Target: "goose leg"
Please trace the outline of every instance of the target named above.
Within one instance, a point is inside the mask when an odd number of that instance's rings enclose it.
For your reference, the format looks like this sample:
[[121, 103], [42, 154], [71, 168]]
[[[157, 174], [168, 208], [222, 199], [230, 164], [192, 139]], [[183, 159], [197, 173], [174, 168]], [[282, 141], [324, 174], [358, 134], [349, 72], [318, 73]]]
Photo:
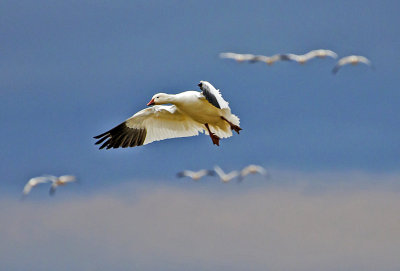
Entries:
[[205, 124], [205, 125], [207, 129], [212, 140], [213, 144], [219, 146], [219, 142], [220, 138], [218, 136], [211, 132], [210, 128], [209, 127], [208, 123]]
[[235, 125], [226, 119], [225, 117], [221, 116], [221, 119], [225, 120], [230, 126], [232, 131], [233, 130], [236, 131], [239, 135], [239, 131], [243, 129], [239, 127], [240, 126]]

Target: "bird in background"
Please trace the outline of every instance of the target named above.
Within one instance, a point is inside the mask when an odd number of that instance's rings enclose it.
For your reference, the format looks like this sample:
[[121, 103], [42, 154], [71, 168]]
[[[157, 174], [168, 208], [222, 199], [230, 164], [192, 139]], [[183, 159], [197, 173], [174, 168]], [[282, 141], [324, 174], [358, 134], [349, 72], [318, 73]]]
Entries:
[[330, 50], [324, 49], [316, 49], [318, 50], [314, 50], [307, 52], [308, 53], [302, 55], [292, 54], [291, 53], [282, 55], [281, 58], [282, 60], [286, 60], [298, 62], [300, 64], [304, 64], [308, 61], [316, 57], [320, 58], [324, 58], [328, 56], [333, 58], [335, 59], [338, 57], [336, 53]]
[[151, 107], [141, 110], [125, 121], [112, 129], [104, 133], [94, 137], [99, 140], [94, 144], [101, 144], [100, 149], [135, 147], [148, 144], [152, 142], [170, 138], [174, 138], [195, 136], [203, 132], [209, 135], [214, 145], [219, 146], [219, 142], [220, 138], [232, 137], [232, 130], [238, 133], [243, 129], [239, 127], [239, 118], [232, 113], [228, 102], [224, 100], [220, 92], [210, 83], [206, 81], [201, 81], [198, 85], [202, 91], [187, 91], [176, 94], [171, 94], [161, 93], [155, 94], [147, 105]]
[[76, 176], [70, 175], [63, 175], [58, 177], [54, 176], [49, 176], [50, 180], [51, 180], [52, 184], [50, 188], [49, 193], [50, 195], [54, 195], [58, 186], [63, 186], [67, 184], [67, 183], [76, 182], [77, 182], [77, 180]]
[[220, 58], [225, 58], [232, 59], [240, 63], [246, 61], [252, 61], [256, 56], [252, 54], [241, 54], [229, 52], [219, 53]]
[[351, 56], [347, 56], [340, 59], [339, 60], [335, 66], [332, 71], [333, 74], [336, 74], [342, 66], [349, 64], [353, 65], [357, 65], [359, 63], [363, 63], [371, 67], [372, 67], [371, 61], [367, 58], [363, 56], [353, 55], [349, 55]]
[[244, 178], [245, 177], [250, 174], [260, 174], [266, 176], [268, 176], [268, 173], [266, 169], [261, 166], [257, 165], [248, 165], [240, 171], [239, 180], [240, 181], [242, 181]]
[[32, 188], [40, 184], [48, 183], [52, 180], [50, 175], [42, 175], [44, 176], [35, 177], [30, 179], [25, 185], [22, 192], [22, 198], [24, 198], [31, 192]]
[[226, 174], [219, 166], [215, 166], [214, 169], [215, 172], [219, 177], [222, 182], [226, 183], [230, 181], [234, 178], [235, 178], [240, 175], [239, 171], [231, 171], [231, 172]]
[[184, 177], [189, 177], [193, 179], [195, 181], [197, 181], [202, 178], [206, 176], [213, 176], [215, 175], [215, 171], [203, 169], [198, 171], [185, 170], [177, 173], [177, 177], [181, 178]]

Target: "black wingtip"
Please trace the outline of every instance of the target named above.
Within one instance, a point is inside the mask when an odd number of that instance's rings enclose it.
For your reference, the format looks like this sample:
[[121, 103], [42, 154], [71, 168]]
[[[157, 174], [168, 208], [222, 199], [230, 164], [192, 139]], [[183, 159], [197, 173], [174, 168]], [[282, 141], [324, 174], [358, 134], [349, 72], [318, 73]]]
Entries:
[[288, 61], [291, 60], [288, 54], [281, 54], [280, 56], [280, 60]]
[[99, 148], [100, 149], [107, 148], [105, 149], [117, 148], [122, 147], [122, 148], [139, 146], [143, 145], [148, 131], [144, 128], [133, 128], [127, 127], [126, 123], [123, 122], [112, 129], [102, 134], [93, 138], [100, 139], [94, 144], [97, 145], [103, 143]]
[[101, 134], [93, 137], [93, 138], [98, 139], [102, 137], [108, 133], [110, 132], [108, 131], [106, 132]]

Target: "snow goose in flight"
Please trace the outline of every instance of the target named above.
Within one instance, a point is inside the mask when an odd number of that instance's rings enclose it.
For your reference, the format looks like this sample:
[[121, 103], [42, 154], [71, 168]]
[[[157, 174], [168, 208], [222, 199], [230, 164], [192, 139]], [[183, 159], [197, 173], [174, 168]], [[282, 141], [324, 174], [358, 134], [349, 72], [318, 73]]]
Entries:
[[54, 176], [49, 176], [52, 182], [51, 189], [50, 187], [49, 193], [50, 195], [54, 195], [55, 192], [57, 187], [60, 186], [66, 185], [68, 183], [77, 181], [76, 177], [72, 175], [63, 175], [58, 177]]
[[210, 170], [202, 169], [204, 170], [197, 171], [197, 172], [189, 170], [185, 170], [178, 173], [177, 172], [177, 177], [181, 178], [184, 177], [189, 177], [196, 181], [197, 181], [203, 177], [206, 176], [215, 176], [214, 171]]
[[229, 52], [224, 52], [226, 53], [220, 53], [220, 58], [226, 58], [235, 60], [238, 62], [251, 61], [255, 61], [256, 56], [252, 54], [241, 54]]
[[[148, 144], [152, 142], [170, 138], [187, 137], [194, 136], [204, 131], [211, 137], [213, 144], [218, 145], [220, 138], [226, 138], [232, 136], [232, 129], [238, 133], [242, 130], [239, 126], [239, 118], [231, 113], [229, 105], [222, 97], [220, 92], [216, 89], [207, 81], [200, 81], [199, 86], [202, 92], [194, 91], [187, 91], [176, 94], [169, 94], [161, 93], [155, 94], [147, 105], [152, 107], [141, 110], [125, 121], [112, 129], [93, 138], [100, 139], [94, 144], [101, 144], [100, 149], [135, 147]], [[173, 104], [171, 105], [162, 105], [164, 104]]]
[[266, 176], [267, 176], [267, 172], [266, 169], [260, 166], [256, 165], [249, 165], [241, 170], [239, 178], [239, 181], [241, 181], [245, 178], [244, 177], [250, 174], [260, 174]]
[[359, 63], [363, 63], [369, 66], [371, 66], [371, 64], [370, 60], [363, 56], [351, 55], [349, 56], [347, 56], [340, 59], [339, 60], [335, 66], [332, 71], [332, 73], [336, 74], [341, 67], [348, 64], [356, 65]]
[[46, 176], [35, 177], [30, 179], [26, 184], [23, 189], [22, 196], [25, 197], [29, 194], [33, 187], [37, 186], [37, 185], [45, 183], [49, 183], [51, 180], [51, 176], [49, 175], [44, 175]]
[[233, 171], [227, 174], [218, 166], [215, 166], [214, 169], [215, 172], [219, 177], [222, 182], [226, 183], [230, 181], [234, 178], [240, 175], [238, 171]]
[[324, 58], [327, 56], [329, 56], [333, 58], [337, 58], [337, 54], [334, 52], [330, 50], [323, 49], [319, 49], [317, 50], [313, 50], [305, 54], [301, 55], [292, 54], [288, 54], [282, 55], [281, 59], [284, 60], [288, 60], [297, 62], [300, 64], [304, 64], [308, 61], [316, 57], [320, 58]]

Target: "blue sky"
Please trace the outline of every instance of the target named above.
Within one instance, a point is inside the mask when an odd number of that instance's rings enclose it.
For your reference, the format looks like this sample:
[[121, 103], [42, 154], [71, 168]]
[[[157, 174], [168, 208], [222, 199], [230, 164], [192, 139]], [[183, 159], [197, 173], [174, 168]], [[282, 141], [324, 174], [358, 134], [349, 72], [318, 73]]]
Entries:
[[[400, 5], [398, 1], [108, 1], [3, 1], [0, 5], [0, 121], [2, 128], [0, 135], [1, 158], [0, 171], [1, 181], [0, 194], [9, 199], [18, 198], [24, 183], [31, 177], [45, 173], [78, 175], [82, 182], [81, 186], [71, 186], [51, 200], [65, 202], [77, 195], [93, 197], [109, 189], [117, 189], [121, 194], [125, 184], [140, 185], [146, 183], [171, 187], [188, 184], [175, 179], [175, 173], [185, 168], [195, 169], [209, 168], [217, 164], [228, 171], [252, 163], [261, 164], [271, 170], [317, 174], [324, 172], [362, 172], [369, 176], [398, 175], [400, 168], [400, 114], [399, 97], [400, 32], [398, 12]], [[207, 80], [220, 89], [225, 99], [230, 102], [232, 112], [241, 118], [242, 133], [221, 141], [220, 147], [213, 146], [208, 136], [166, 140], [132, 149], [98, 150], [92, 137], [112, 128], [144, 107], [154, 94], [159, 92], [176, 93], [197, 88], [199, 80]], [[269, 55], [277, 53], [301, 53], [320, 48], [330, 49], [342, 56], [353, 54], [365, 55], [374, 63], [375, 71], [365, 66], [345, 67], [334, 77], [330, 72], [335, 63], [330, 59], [312, 61], [303, 66], [292, 63], [278, 63], [271, 67], [260, 64], [248, 65], [218, 58], [218, 53], [228, 51]], [[227, 194], [220, 185], [208, 178], [204, 194], [214, 191]], [[32, 202], [47, 202], [46, 189], [40, 187], [32, 196]], [[322, 181], [340, 182], [325, 176]], [[198, 187], [190, 185], [189, 190], [195, 192]], [[3, 218], [10, 213], [3, 209]], [[374, 178], [364, 178], [368, 183]]]
[[[400, 36], [396, 11], [398, 2], [342, 2], [332, 3], [313, 1], [301, 4], [295, 1], [282, 4], [259, 1], [242, 2], [150, 1], [77, 2], [63, 1], [22, 2], [4, 1], [2, 11], [1, 75], [1, 120], [5, 128], [0, 136], [4, 158], [0, 169], [7, 185], [22, 184], [27, 177], [45, 172], [80, 174], [85, 179], [107, 180], [111, 178], [144, 177], [150, 173], [155, 177], [172, 175], [181, 167], [208, 167], [223, 160], [227, 167], [242, 166], [246, 160], [267, 166], [308, 170], [333, 169], [357, 169], [371, 171], [397, 171], [400, 166], [398, 156], [400, 148], [398, 72]], [[144, 107], [155, 92], [175, 93], [196, 88], [199, 80], [208, 80], [220, 89], [234, 112], [241, 118], [242, 134], [223, 141], [220, 148], [214, 147], [206, 136], [164, 141], [136, 149], [97, 151], [92, 137], [114, 126]], [[239, 65], [231, 61], [218, 59], [218, 53], [225, 51], [244, 52], [268, 55], [287, 52], [300, 53], [317, 48], [330, 48], [342, 56], [355, 53], [369, 57], [376, 67], [376, 71], [363, 67], [345, 67], [336, 77], [330, 73], [334, 60], [314, 60], [303, 67], [292, 63], [279, 63], [271, 68], [263, 65]], [[173, 155], [173, 162], [165, 157]]]

